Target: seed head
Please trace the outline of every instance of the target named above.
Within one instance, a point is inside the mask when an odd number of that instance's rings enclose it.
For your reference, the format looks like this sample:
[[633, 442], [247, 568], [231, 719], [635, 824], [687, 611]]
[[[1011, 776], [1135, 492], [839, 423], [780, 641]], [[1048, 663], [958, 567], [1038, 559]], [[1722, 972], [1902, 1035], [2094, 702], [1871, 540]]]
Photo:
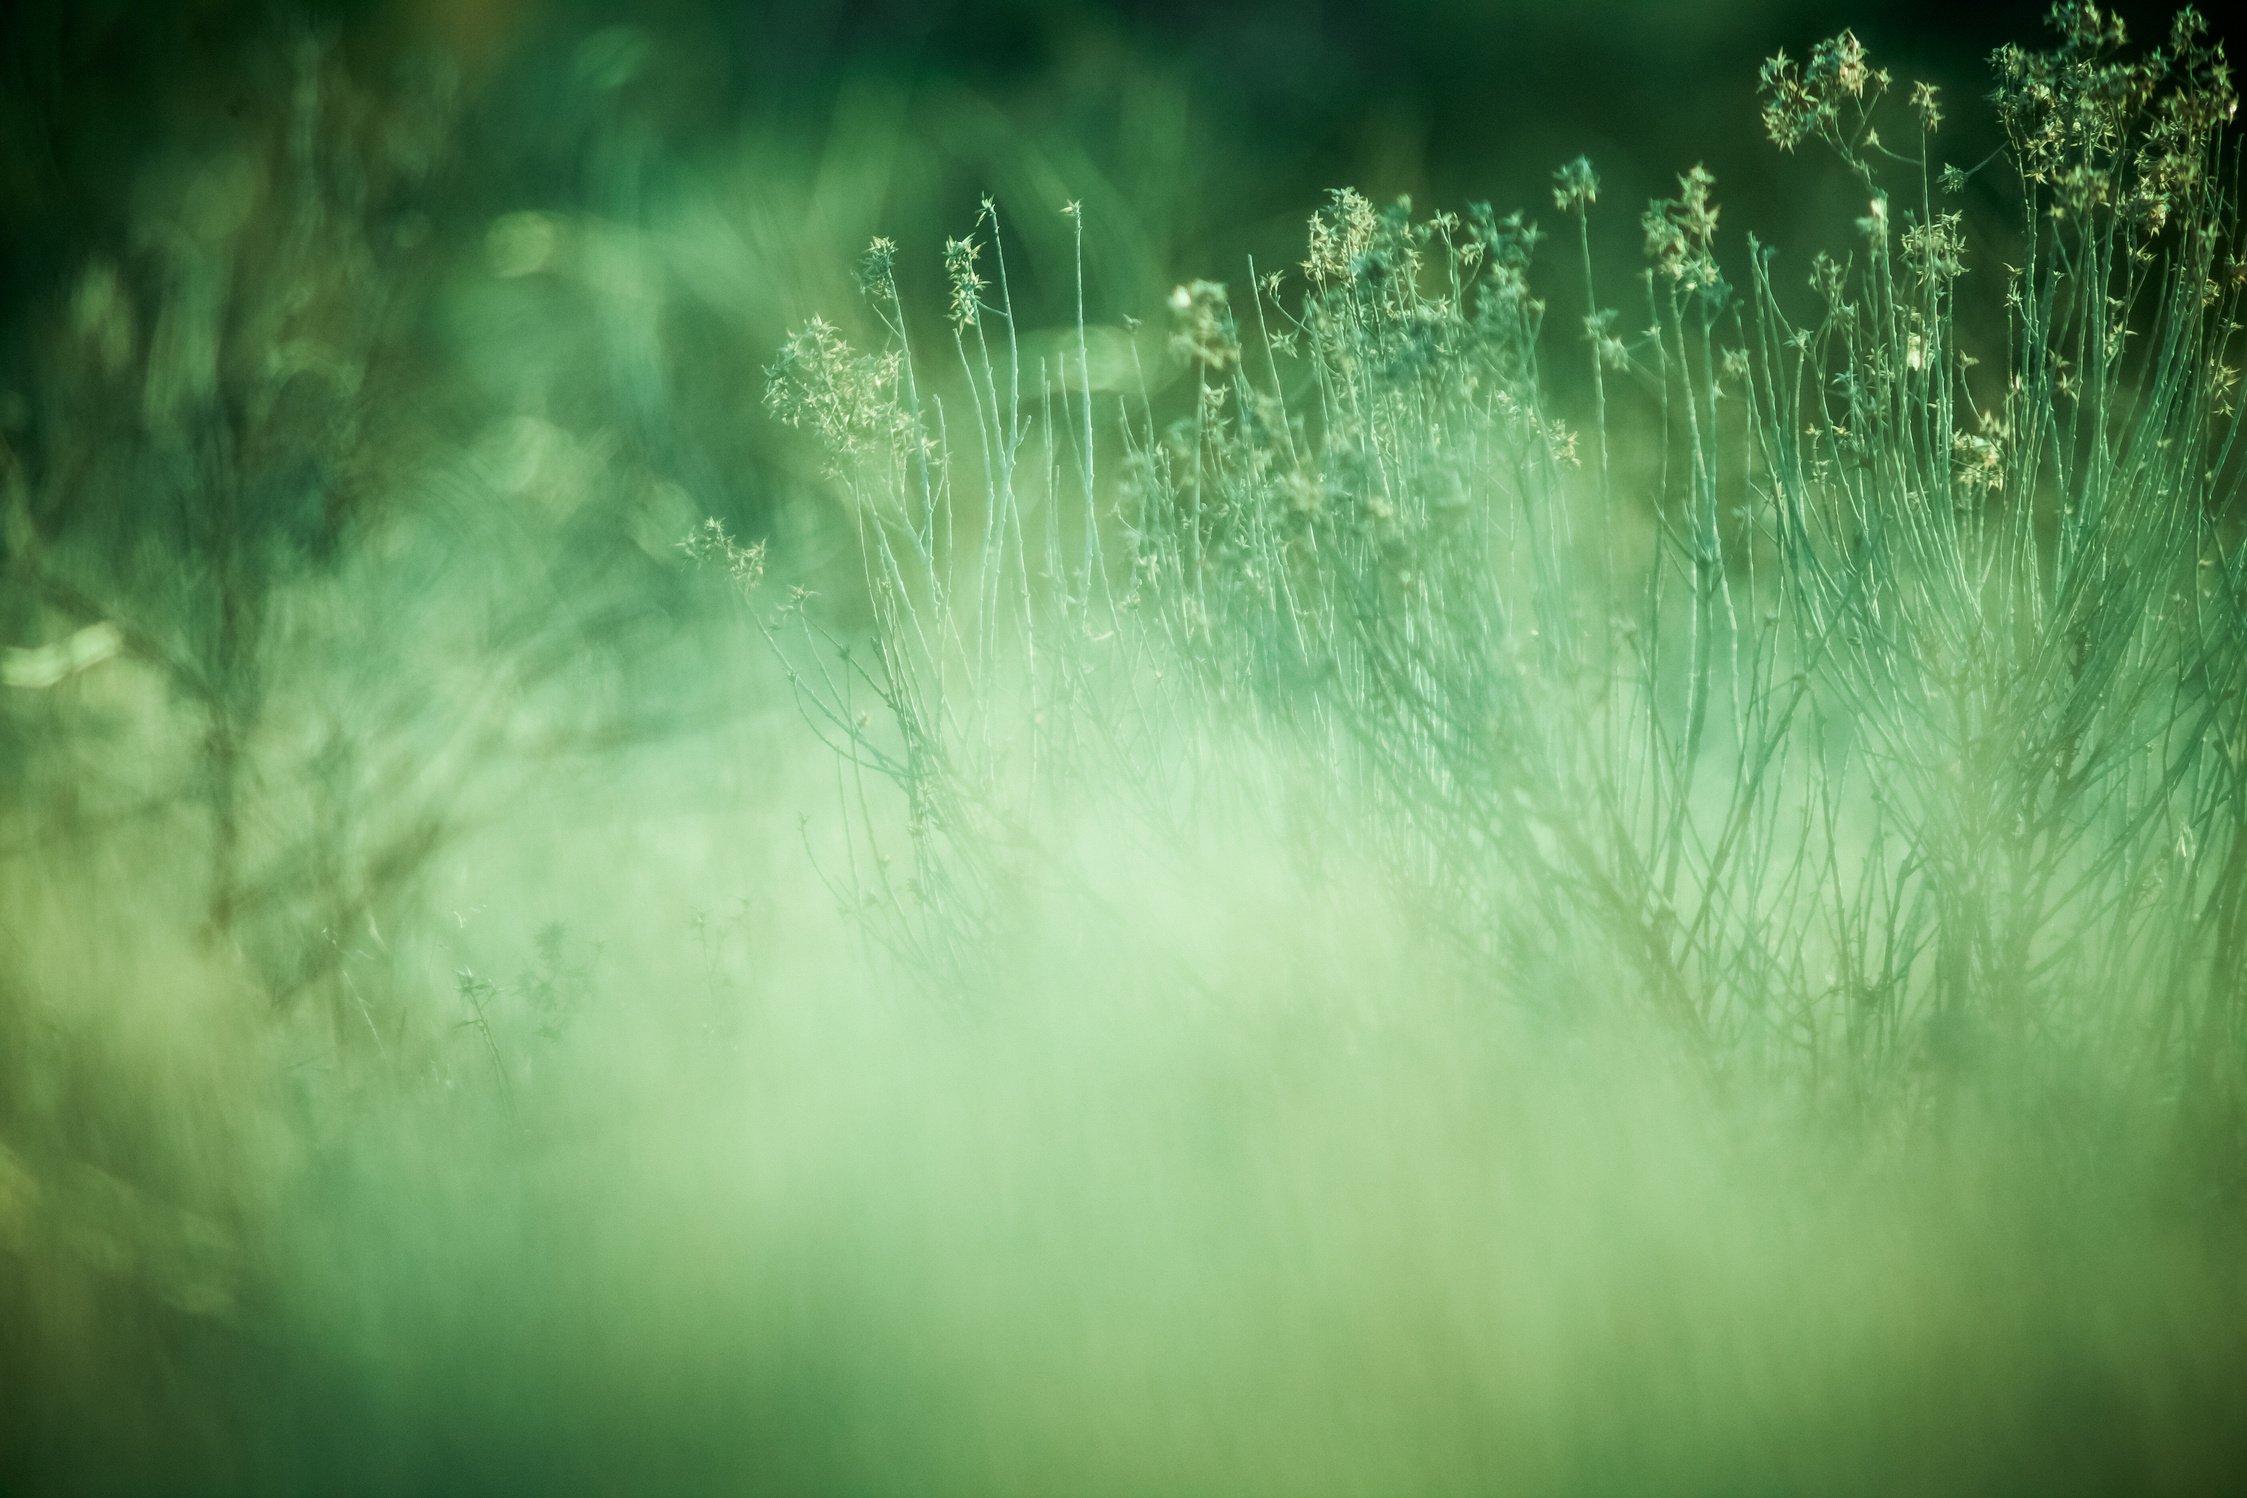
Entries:
[[1913, 84], [1911, 104], [1921, 123], [1923, 130], [1931, 133], [1939, 128], [1942, 118], [1937, 88], [1930, 83], [1921, 82]]
[[1587, 157], [1580, 156], [1556, 170], [1553, 194], [1555, 207], [1563, 211], [1581, 213], [1597, 200], [1599, 185], [1598, 178]]
[[972, 237], [947, 240], [943, 252], [947, 278], [950, 288], [950, 318], [957, 332], [979, 324], [981, 309], [980, 292], [988, 284], [975, 268], [981, 252], [981, 244]]

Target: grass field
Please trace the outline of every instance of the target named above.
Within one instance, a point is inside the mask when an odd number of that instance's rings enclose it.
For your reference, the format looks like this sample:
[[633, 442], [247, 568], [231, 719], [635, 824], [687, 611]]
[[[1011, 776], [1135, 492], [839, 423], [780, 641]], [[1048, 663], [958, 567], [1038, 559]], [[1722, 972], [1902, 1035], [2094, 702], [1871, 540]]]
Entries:
[[[591, 30], [557, 61], [589, 112], [586, 210], [486, 202], [469, 161], [497, 137], [442, 68], [370, 78], [314, 35], [268, 49], [270, 114], [136, 177], [131, 242], [87, 258], [25, 339], [31, 378], [0, 410], [0, 1480], [4, 1492], [2211, 1493], [2247, 1467], [2247, 601], [2237, 389], [2247, 264], [2229, 64], [2192, 12], [2147, 40], [2072, 2], [1962, 92], [1894, 74], [1851, 33], [1740, 70], [1740, 128], [1841, 212], [1773, 244], [1722, 213], [1726, 183], [1689, 162], [1642, 208], [1577, 157], [1524, 212], [1329, 193], [1284, 262], [1168, 267], [1112, 182], [986, 196], [938, 243], [828, 245], [899, 165], [843, 140], [814, 166], [769, 140], [662, 174], [620, 100], [653, 63], [641, 31]], [[793, 328], [776, 351], [731, 336], [777, 317]]]

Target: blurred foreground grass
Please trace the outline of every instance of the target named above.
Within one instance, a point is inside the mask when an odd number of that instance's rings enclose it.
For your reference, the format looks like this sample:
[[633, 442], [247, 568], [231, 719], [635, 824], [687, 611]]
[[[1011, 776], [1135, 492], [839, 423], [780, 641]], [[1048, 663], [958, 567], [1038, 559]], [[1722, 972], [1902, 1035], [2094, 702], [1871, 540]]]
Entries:
[[[630, 802], [480, 868], [479, 893], [630, 933], [593, 953], [566, 936], [487, 944], [524, 965], [487, 1003], [506, 1084], [439, 1001], [386, 1059], [333, 1057], [200, 949], [164, 954], [142, 933], [87, 937], [80, 885], [15, 927], [4, 1208], [10, 1487], [25, 1491], [1585, 1492], [2210, 1491], [2237, 1462], [2242, 1313], [2235, 1209], [2212, 1200], [2203, 1157], [2106, 1110], [2096, 1135], [1969, 1108], [1937, 1134], [1881, 1142], [1757, 1094], [1722, 1098], [1644, 1037], [1542, 1031], [1449, 1004], [1376, 894], [1300, 886], [1282, 858], [1223, 848], [1200, 880], [1149, 884], [1114, 941], [1058, 929], [969, 1014], [930, 1011], [869, 980], [824, 900], [755, 896], [704, 924], [618, 921], [616, 907], [681, 910], [726, 888], [786, 888], [787, 860], [743, 868], [751, 806], [664, 818]], [[1182, 950], [1203, 981], [1164, 982]]]

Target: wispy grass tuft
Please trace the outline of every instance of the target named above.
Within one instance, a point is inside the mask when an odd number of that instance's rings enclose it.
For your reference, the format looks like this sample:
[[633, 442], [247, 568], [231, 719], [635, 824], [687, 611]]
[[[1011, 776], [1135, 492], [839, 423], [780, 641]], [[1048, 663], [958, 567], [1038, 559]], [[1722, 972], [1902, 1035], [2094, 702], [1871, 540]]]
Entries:
[[[1340, 190], [1313, 218], [1299, 268], [1175, 290], [1168, 353], [1185, 384], [1104, 394], [1022, 365], [996, 210], [948, 248], [950, 350], [916, 350], [884, 242], [866, 286], [889, 341], [863, 354], [815, 321], [772, 371], [771, 409], [821, 437], [860, 540], [874, 629], [863, 645], [824, 631], [798, 599], [767, 618], [806, 705], [847, 766], [860, 861], [837, 877], [874, 932], [941, 987], [968, 972], [1022, 884], [1085, 877], [1033, 832], [1087, 790], [1175, 840], [1221, 808], [1319, 829], [1307, 858], [1363, 861], [1450, 953], [1462, 1002], [1554, 1020], [1643, 1025], [1714, 1076], [1757, 1075], [1888, 1118], [1935, 1117], [1964, 1094], [2026, 1109], [2092, 1078], [2121, 1098], [2237, 1115], [2247, 919], [2237, 378], [2241, 251], [2229, 74], [2194, 13], [2142, 53], [2095, 7], [2061, 5], [2052, 46], [1997, 53], [1995, 105], [2016, 214], [2001, 262], [1975, 264], [1933, 88], [1899, 89], [1849, 33], [1762, 72], [1763, 126], [1780, 149], [1824, 148], [1865, 194], [1853, 252], [1796, 266], [1753, 238], [1738, 257], [1720, 234], [1717, 183], [1698, 166], [1641, 216], [1647, 262], [1632, 309], [1584, 305], [1562, 347], [1592, 373], [1588, 412], [1555, 398], [1540, 362], [1555, 353], [1531, 270], [1544, 235], [1521, 215], [1415, 213]], [[1589, 289], [1599, 181], [1581, 159], [1555, 174]], [[885, 785], [906, 809], [894, 834], [878, 816]]]

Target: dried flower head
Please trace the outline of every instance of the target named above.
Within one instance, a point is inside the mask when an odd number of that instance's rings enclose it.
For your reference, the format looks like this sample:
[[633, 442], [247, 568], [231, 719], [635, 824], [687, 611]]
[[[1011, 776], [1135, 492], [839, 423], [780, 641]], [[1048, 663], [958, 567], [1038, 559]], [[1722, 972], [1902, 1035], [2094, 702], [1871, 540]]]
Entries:
[[1866, 50], [1851, 31], [1818, 43], [1807, 65], [1798, 64], [1782, 51], [1764, 62], [1759, 78], [1761, 117], [1768, 137], [1783, 150], [1791, 151], [1804, 140], [1815, 137], [1847, 150], [1839, 117], [1844, 97], [1856, 103], [1860, 116], [1870, 103], [1865, 98], [1868, 86], [1885, 86], [1887, 75], [1870, 69]]
[[1562, 211], [1582, 213], [1598, 200], [1599, 180], [1588, 158], [1580, 156], [1556, 170], [1553, 194], [1555, 206]]
[[871, 240], [859, 263], [856, 279], [861, 291], [878, 302], [894, 301], [896, 296], [895, 271], [896, 244], [888, 238], [877, 236]]
[[982, 308], [980, 293], [988, 284], [975, 268], [981, 253], [981, 243], [971, 237], [946, 240], [943, 251], [945, 270], [950, 290], [950, 319], [956, 331], [979, 325]]
[[755, 587], [763, 578], [767, 562], [767, 542], [761, 541], [746, 545], [736, 542], [721, 521], [713, 517], [705, 520], [703, 524], [678, 543], [678, 549], [691, 560], [700, 564], [721, 566], [733, 581], [745, 588]]
[[1219, 372], [1238, 364], [1240, 356], [1239, 336], [1230, 309], [1224, 285], [1202, 279], [1175, 287], [1169, 299], [1174, 316], [1173, 349], [1204, 371]]
[[1918, 82], [1913, 85], [1911, 96], [1911, 105], [1925, 131], [1932, 132], [1938, 129], [1943, 119], [1936, 86], [1925, 82]]
[[1371, 248], [1379, 228], [1379, 216], [1369, 199], [1349, 188], [1331, 191], [1328, 206], [1313, 215], [1310, 224], [1308, 255], [1301, 267], [1313, 283], [1325, 286], [1353, 276], [1362, 256]]
[[1697, 165], [1679, 177], [1680, 196], [1653, 201], [1642, 217], [1646, 252], [1671, 280], [1689, 288], [1713, 290], [1722, 283], [1712, 255], [1719, 211], [1711, 199], [1715, 178], [1704, 166]]

